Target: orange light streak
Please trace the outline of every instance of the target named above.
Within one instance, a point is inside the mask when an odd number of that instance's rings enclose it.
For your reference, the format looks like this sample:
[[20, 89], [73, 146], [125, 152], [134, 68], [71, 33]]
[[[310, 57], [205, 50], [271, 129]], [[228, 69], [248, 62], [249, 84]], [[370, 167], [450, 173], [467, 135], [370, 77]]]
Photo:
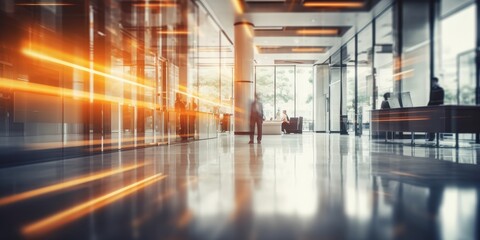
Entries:
[[305, 2], [304, 5], [306, 7], [316, 7], [335, 8], [360, 8], [364, 6], [364, 3], [362, 2]]
[[35, 58], [50, 62], [69, 67], [90, 73], [121, 82], [137, 86], [147, 89], [155, 89], [152, 87], [148, 86], [116, 76], [102, 72], [82, 66], [68, 62], [67, 61], [52, 57], [42, 53], [28, 49], [23, 49], [22, 52], [26, 55]]
[[338, 30], [336, 29], [300, 29], [296, 31], [297, 34], [306, 35], [336, 35], [338, 34]]
[[176, 30], [177, 31], [173, 30], [169, 31], [171, 30], [162, 31], [164, 30], [160, 31], [157, 31], [157, 33], [167, 35], [188, 35], [189, 33], [188, 31]]
[[127, 186], [102, 196], [70, 208], [38, 221], [30, 224], [22, 228], [22, 233], [27, 236], [38, 235], [51, 231], [77, 219], [87, 214], [126, 196], [161, 180], [166, 178], [168, 176], [161, 174], [156, 174]]
[[244, 10], [243, 9], [242, 3], [241, 5], [240, 0], [231, 0], [234, 6], [235, 10], [237, 13], [238, 14], [243, 14]]
[[176, 92], [189, 97], [194, 98], [200, 101], [212, 104], [213, 105], [221, 107], [225, 107], [229, 108], [232, 106], [222, 104], [217, 102], [212, 101], [207, 99], [202, 98], [186, 92], [178, 90], [175, 90], [175, 92]]
[[[60, 96], [69, 97], [76, 99], [86, 100], [90, 100], [90, 93], [88, 92], [72, 90], [73, 89], [62, 88], [39, 84], [21, 81], [15, 80], [10, 79], [0, 78], [0, 87], [10, 88], [21, 91]], [[154, 108], [154, 104], [148, 102], [140, 101], [133, 101], [133, 100], [93, 93], [93, 99], [96, 101], [100, 101], [130, 105], [134, 105], [147, 108]]]
[[145, 165], [143, 164], [135, 164], [119, 169], [113, 170], [109, 170], [95, 173], [91, 175], [84, 176], [66, 181], [66, 182], [59, 183], [29, 191], [13, 195], [6, 197], [0, 198], [0, 206], [5, 205], [24, 200], [38, 196], [50, 193], [85, 183], [93, 181], [113, 175], [135, 169]]
[[304, 53], [313, 52], [322, 52], [326, 49], [322, 48], [291, 48], [292, 52], [300, 52]]

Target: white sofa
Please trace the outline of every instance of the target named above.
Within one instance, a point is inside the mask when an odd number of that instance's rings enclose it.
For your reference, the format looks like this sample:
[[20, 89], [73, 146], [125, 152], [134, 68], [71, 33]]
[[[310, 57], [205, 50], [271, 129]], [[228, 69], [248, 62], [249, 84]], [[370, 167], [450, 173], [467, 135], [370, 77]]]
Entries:
[[262, 134], [265, 135], [280, 135], [282, 134], [281, 130], [281, 126], [282, 122], [281, 121], [277, 121], [273, 120], [275, 121], [264, 121], [262, 127]]

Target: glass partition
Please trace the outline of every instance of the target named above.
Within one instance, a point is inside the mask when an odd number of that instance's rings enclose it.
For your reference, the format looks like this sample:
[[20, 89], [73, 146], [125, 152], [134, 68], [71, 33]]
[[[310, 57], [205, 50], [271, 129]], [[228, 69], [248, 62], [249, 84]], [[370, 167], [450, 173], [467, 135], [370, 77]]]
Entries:
[[344, 76], [342, 79], [343, 89], [343, 95], [342, 95], [344, 102], [345, 109], [342, 111], [342, 115], [343, 115], [347, 118], [346, 129], [351, 135], [355, 135], [355, 117], [356, 119], [355, 110], [356, 92], [355, 85], [355, 81], [356, 77], [355, 72], [356, 63], [355, 46], [356, 48], [355, 42], [356, 38], [352, 38], [346, 45], [342, 47], [342, 73]]
[[448, 5], [449, 1], [442, 1], [442, 7], [441, 12], [445, 14], [440, 16], [438, 45], [439, 45], [439, 57], [436, 63], [439, 80], [439, 84], [444, 88], [445, 94], [445, 104], [451, 104], [474, 105], [475, 101], [476, 72], [475, 57], [476, 31], [476, 26], [475, 22], [476, 16], [476, 6], [471, 4], [459, 9]]
[[370, 110], [372, 109], [373, 91], [372, 57], [373, 57], [372, 25], [370, 24], [358, 34], [357, 74], [357, 119], [358, 129], [357, 134], [362, 135], [369, 135], [370, 131]]
[[274, 92], [275, 86], [275, 66], [257, 66], [255, 73], [256, 80], [255, 91], [259, 96], [262, 102], [263, 102], [264, 112], [266, 119], [276, 119], [275, 112], [276, 114], [275, 107], [275, 90]]
[[276, 80], [275, 94], [276, 102], [276, 107], [282, 111], [285, 109], [289, 117], [295, 116], [295, 101], [294, 97], [295, 81], [295, 66], [276, 66], [275, 78]]
[[375, 91], [376, 92], [374, 102], [375, 100], [376, 109], [380, 109], [382, 101], [385, 100], [383, 96], [387, 93], [393, 93], [393, 54], [393, 19], [392, 8], [389, 8], [381, 15], [376, 19], [375, 28], [375, 45], [374, 49], [375, 81], [376, 82]]
[[296, 95], [295, 93], [296, 99], [295, 116], [303, 116], [303, 129], [306, 131], [313, 131], [313, 93], [314, 89], [313, 82], [313, 67], [309, 66], [296, 66]]

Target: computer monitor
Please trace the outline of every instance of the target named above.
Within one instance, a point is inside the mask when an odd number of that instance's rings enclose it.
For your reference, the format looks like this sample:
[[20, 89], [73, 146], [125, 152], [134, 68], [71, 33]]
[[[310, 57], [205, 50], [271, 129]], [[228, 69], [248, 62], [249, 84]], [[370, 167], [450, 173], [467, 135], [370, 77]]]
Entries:
[[399, 101], [397, 96], [393, 96], [393, 95], [386, 101], [388, 101], [390, 108], [394, 109], [395, 108], [401, 108]]
[[402, 106], [405, 108], [409, 107], [413, 107], [412, 98], [411, 100], [410, 92], [403, 92], [402, 94], [401, 92]]

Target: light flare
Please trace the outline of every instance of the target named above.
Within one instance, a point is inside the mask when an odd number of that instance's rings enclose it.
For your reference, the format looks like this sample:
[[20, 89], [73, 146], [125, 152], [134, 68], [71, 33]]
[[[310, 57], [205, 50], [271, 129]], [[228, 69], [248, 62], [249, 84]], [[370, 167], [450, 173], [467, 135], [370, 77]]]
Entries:
[[72, 63], [64, 60], [49, 56], [49, 55], [29, 49], [26, 48], [22, 50], [22, 53], [33, 58], [39, 59], [42, 60], [61, 65], [73, 68], [79, 70], [83, 71], [100, 76], [110, 79], [118, 81], [124, 83], [140, 87], [147, 89], [153, 90], [155, 88], [142, 84], [129, 80], [103, 72], [93, 69]]
[[300, 29], [296, 31], [297, 34], [306, 35], [337, 35], [338, 33], [338, 29]]
[[231, 0], [234, 6], [235, 10], [237, 13], [238, 14], [243, 14], [244, 10], [242, 4], [241, 5], [240, 0]]
[[80, 177], [56, 184], [28, 191], [22, 193], [16, 194], [6, 197], [0, 198], [0, 206], [1, 206], [21, 201], [42, 195], [58, 191], [89, 182], [104, 178], [113, 175], [135, 169], [145, 165], [146, 164], [134, 164], [129, 166], [118, 169], [99, 172], [93, 174]]
[[365, 5], [364, 4], [363, 2], [358, 2], [352, 1], [350, 2], [305, 2], [303, 5], [306, 7], [315, 7], [334, 8], [361, 8]]
[[161, 180], [166, 178], [168, 176], [161, 174], [157, 174], [129, 185], [107, 194], [70, 208], [23, 227], [21, 231], [24, 236], [31, 237], [46, 233], [56, 229], [81, 217], [87, 214], [135, 192]]

